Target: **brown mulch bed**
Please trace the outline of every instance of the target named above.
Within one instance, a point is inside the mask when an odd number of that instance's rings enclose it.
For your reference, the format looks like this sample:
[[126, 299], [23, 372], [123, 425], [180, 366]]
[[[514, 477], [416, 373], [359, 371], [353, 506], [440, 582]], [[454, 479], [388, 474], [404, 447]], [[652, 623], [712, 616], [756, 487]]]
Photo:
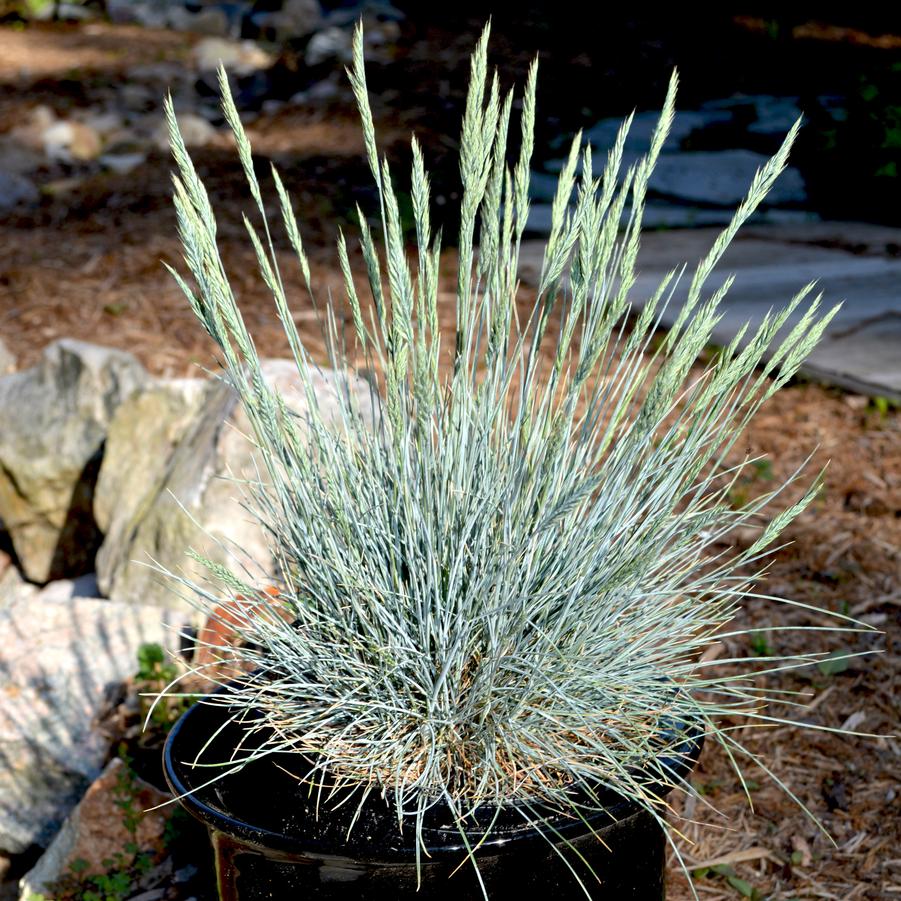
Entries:
[[[762, 590], [827, 610], [858, 617], [882, 633], [837, 635], [813, 632], [763, 636], [776, 654], [806, 650], [852, 653], [877, 650], [883, 653], [847, 660], [847, 668], [833, 674], [815, 667], [769, 678], [768, 688], [799, 691], [800, 708], [769, 711], [802, 723], [878, 734], [879, 738], [852, 737], [797, 728], [743, 729], [739, 736], [799, 798], [832, 836], [835, 846], [765, 774], [749, 767], [745, 776], [752, 781], [752, 812], [724, 753], [708, 747], [693, 780], [723, 817], [692, 804], [692, 814], [716, 828], [690, 826], [685, 833], [697, 846], [681, 845], [693, 864], [719, 860], [733, 865], [737, 875], [767, 898], [889, 898], [901, 891], [901, 859], [897, 851], [901, 837], [901, 744], [896, 737], [901, 707], [901, 432], [901, 415], [882, 415], [863, 398], [799, 383], [775, 395], [747, 431], [748, 450], [765, 455], [773, 468], [747, 485], [751, 493], [771, 478], [785, 477], [818, 444], [814, 465], [828, 464], [824, 492], [786, 534], [792, 543], [776, 555]], [[829, 624], [828, 617], [807, 615], [767, 602], [748, 599], [741, 618], [746, 625]], [[695, 883], [703, 898], [736, 898], [740, 894], [720, 876], [712, 875]], [[690, 897], [682, 875], [671, 865], [671, 898]], [[748, 639], [727, 641], [722, 656], [749, 653]]]
[[[880, 410], [863, 398], [799, 381], [772, 398], [747, 433], [747, 450], [770, 461], [739, 487], [750, 496], [790, 473], [817, 446], [811, 470], [829, 462], [824, 493], [787, 533], [792, 543], [777, 553], [763, 589], [829, 611], [857, 616], [881, 632], [840, 636], [816, 632], [775, 634], [766, 639], [773, 651], [881, 651], [837, 667], [769, 676], [769, 688], [801, 691], [800, 707], [774, 712], [805, 723], [872, 733], [880, 737], [851, 737], [797, 728], [743, 729], [742, 739], [764, 759], [833, 837], [834, 845], [766, 775], [748, 767], [752, 811], [724, 753], [708, 746], [693, 779], [718, 814], [697, 803], [683, 813], [708, 825], [687, 824], [679, 846], [692, 867], [721, 863], [733, 867], [734, 877], [711, 872], [694, 881], [701, 898], [735, 899], [752, 889], [765, 898], [888, 899], [901, 895], [901, 741], [896, 737], [901, 709], [901, 412]], [[35, 362], [46, 343], [65, 335], [124, 348], [136, 354], [150, 371], [162, 375], [194, 375], [212, 360], [212, 349], [159, 261], [177, 264], [180, 256], [169, 202], [168, 161], [153, 153], [137, 177], [92, 173], [72, 185], [61, 184], [36, 212], [0, 222], [0, 334], [25, 367]], [[303, 107], [257, 118], [251, 132], [259, 152], [288, 162], [288, 175], [311, 249], [314, 281], [320, 296], [340, 290], [341, 280], [334, 261], [333, 240], [354, 196], [350, 186], [367, 182], [355, 122], [344, 113]], [[214, 147], [200, 155], [201, 170], [220, 206], [223, 254], [262, 354], [277, 356], [287, 351], [270, 303], [258, 279], [238, 215], [247, 204], [235, 187], [237, 168], [226, 148]], [[60, 76], [68, 67], [88, 67], [116, 78], [133, 61], [124, 59], [120, 44], [98, 25], [97, 40], [61, 41], [49, 29], [30, 61], [37, 80]], [[818, 621], [793, 609], [749, 599], [742, 617], [752, 627]], [[321, 352], [315, 319], [295, 278], [291, 284], [301, 332]], [[18, 38], [0, 29], [0, 79], [8, 79], [23, 48]], [[184, 54], [184, 42], [160, 36], [145, 45], [147, 58]], [[28, 93], [4, 91], [0, 98], [5, 123], [31, 103]], [[669, 897], [678, 901], [691, 897], [685, 878], [671, 860]], [[723, 657], [755, 652], [746, 639], [726, 642]], [[387, 122], [382, 130], [390, 144], [403, 136], [401, 123]]]

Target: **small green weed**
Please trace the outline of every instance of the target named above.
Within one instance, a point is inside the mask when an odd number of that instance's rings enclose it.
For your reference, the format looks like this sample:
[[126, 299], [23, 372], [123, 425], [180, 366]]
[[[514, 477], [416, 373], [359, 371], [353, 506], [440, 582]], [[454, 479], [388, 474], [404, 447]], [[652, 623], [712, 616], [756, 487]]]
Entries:
[[708, 781], [694, 780], [691, 781], [692, 788], [699, 795], [708, 797], [716, 794], [721, 786], [721, 781], [714, 779]]
[[150, 714], [151, 723], [167, 731], [188, 707], [191, 703], [188, 699], [176, 697], [165, 697], [153, 708], [154, 697], [159, 694], [177, 678], [179, 671], [178, 666], [166, 660], [166, 651], [157, 643], [146, 643], [141, 645], [138, 651], [138, 670], [136, 674], [136, 688], [138, 693], [140, 713], [142, 721]]
[[847, 652], [839, 651], [829, 656], [817, 663], [817, 668], [823, 675], [828, 676], [837, 675], [846, 671], [849, 666], [849, 658], [846, 656]]
[[754, 495], [761, 493], [756, 483], [772, 481], [775, 477], [772, 464], [767, 458], [757, 458], [747, 462], [741, 474], [735, 481], [728, 493], [728, 500], [734, 509], [741, 509], [747, 505]]
[[738, 876], [733, 868], [727, 864], [721, 864], [708, 867], [703, 867], [692, 871], [692, 875], [695, 880], [699, 880], [708, 878], [721, 879], [735, 891], [740, 897], [750, 899], [750, 901], [762, 901], [764, 896], [757, 888]]
[[901, 402], [893, 398], [882, 396], [874, 396], [869, 399], [865, 408], [865, 413], [877, 416], [881, 419], [887, 418], [890, 413], [901, 410]]
[[749, 642], [752, 650], [755, 655], [761, 657], [771, 657], [775, 655], [775, 650], [769, 642], [766, 633], [758, 632], [753, 632], [749, 634]]

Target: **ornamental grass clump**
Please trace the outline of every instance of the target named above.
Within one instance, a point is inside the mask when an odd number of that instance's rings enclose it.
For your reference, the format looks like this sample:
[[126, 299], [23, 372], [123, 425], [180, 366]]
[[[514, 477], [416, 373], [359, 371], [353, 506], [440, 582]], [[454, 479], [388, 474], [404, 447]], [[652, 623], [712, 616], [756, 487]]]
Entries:
[[[362, 32], [357, 29], [349, 76], [362, 118], [365, 152], [379, 196], [378, 209], [357, 211], [369, 292], [358, 291], [344, 234], [336, 246], [346, 296], [320, 303], [330, 366], [354, 379], [355, 363], [371, 372], [369, 403], [348, 387], [327, 417], [312, 386], [316, 365], [295, 327], [292, 311], [314, 300], [314, 286], [288, 190], [271, 170], [283, 230], [297, 258], [309, 298], [288, 298], [250, 147], [222, 72], [222, 101], [259, 219], [244, 221], [307, 395], [308, 411], [299, 417], [267, 382], [218, 253], [213, 209], [167, 105], [175, 161], [175, 202], [189, 280], [172, 272], [222, 356], [224, 375], [243, 400], [257, 450], [259, 478], [246, 486], [249, 507], [266, 529], [278, 567], [276, 592], [209, 562], [209, 583], [180, 582], [206, 613], [228, 609], [228, 627], [240, 640], [214, 649], [236, 679], [210, 699], [265, 739], [253, 752], [240, 749], [210, 779], [269, 754], [293, 751], [311, 761], [310, 784], [324, 772], [359, 799], [382, 793], [417, 837], [428, 808], [447, 804], [462, 832], [473, 809], [522, 799], [526, 807], [586, 818], [610, 787], [664, 821], [667, 807], [652, 786], [674, 781], [670, 764], [688, 733], [706, 735], [735, 762], [768, 767], [743, 745], [733, 723], [773, 725], [759, 673], [811, 664], [814, 654], [749, 661], [704, 658], [712, 644], [737, 632], [732, 619], [760, 576], [777, 535], [815, 498], [818, 480], [770, 519], [761, 517], [790, 481], [736, 508], [729, 494], [746, 461], [735, 462], [735, 443], [756, 410], [794, 375], [836, 311], [822, 312], [810, 286], [711, 356], [704, 356], [732, 280], [708, 291], [709, 276], [739, 227], [753, 214], [784, 167], [798, 125], [756, 176], [733, 219], [694, 270], [673, 270], [639, 307], [633, 292], [647, 184], [674, 116], [675, 76], [647, 155], [621, 171], [629, 118], [596, 178], [590, 149], [577, 135], [560, 176], [537, 294], [526, 312], [518, 304], [519, 252], [529, 210], [529, 177], [535, 119], [536, 65], [532, 66], [521, 102], [515, 153], [507, 152], [515, 99], [487, 72], [487, 29], [474, 52], [460, 143], [461, 190], [455, 328], [443, 333], [440, 327], [441, 239], [430, 221], [430, 187], [423, 151], [413, 139], [411, 173], [397, 174], [378, 153], [364, 74]], [[408, 251], [395, 185], [410, 180], [416, 246]], [[750, 547], [724, 552], [724, 539], [738, 526], [766, 524]], [[660, 317], [681, 282], [688, 292], [673, 326], [659, 338]]]

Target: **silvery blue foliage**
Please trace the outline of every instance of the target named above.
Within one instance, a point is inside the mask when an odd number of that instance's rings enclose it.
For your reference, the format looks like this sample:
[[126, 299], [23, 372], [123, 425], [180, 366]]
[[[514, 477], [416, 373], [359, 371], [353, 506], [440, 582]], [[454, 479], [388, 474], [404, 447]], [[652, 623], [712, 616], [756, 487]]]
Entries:
[[[381, 199], [374, 231], [359, 210], [361, 247], [368, 273], [368, 298], [358, 294], [343, 233], [337, 245], [355, 343], [346, 351], [337, 302], [323, 305], [331, 366], [347, 370], [353, 351], [377, 373], [375, 427], [348, 393], [338, 427], [325, 425], [309, 387], [310, 417], [300, 424], [267, 384], [217, 250], [215, 213], [168, 110], [175, 160], [175, 205], [191, 283], [174, 273], [203, 326], [222, 350], [225, 372], [244, 400], [259, 450], [260, 480], [249, 489], [282, 569], [278, 600], [212, 565], [210, 585], [183, 585], [207, 613], [238, 593], [250, 602], [232, 608], [243, 645], [218, 651], [246, 673], [219, 700], [272, 735], [258, 754], [288, 750], [308, 753], [347, 786], [384, 792], [417, 829], [428, 806], [446, 802], [463, 825], [474, 806], [522, 797], [577, 816], [591, 811], [593, 785], [611, 786], [664, 821], [665, 808], [648, 784], [671, 776], [659, 759], [672, 752], [685, 728], [700, 728], [734, 760], [759, 762], [722, 720], [729, 715], [767, 725], [766, 698], [746, 660], [704, 660], [703, 653], [727, 634], [742, 598], [751, 594], [773, 541], [816, 495], [817, 479], [798, 501], [765, 520], [766, 509], [783, 485], [736, 509], [728, 497], [743, 465], [726, 462], [750, 417], [793, 376], [831, 318], [807, 285], [784, 307], [701, 363], [730, 282], [709, 293], [706, 281], [729, 243], [783, 170], [798, 124], [755, 178], [731, 222], [696, 268], [671, 272], [636, 316], [629, 316], [646, 187], [674, 116], [675, 76], [646, 154], [619, 173], [630, 120], [621, 127], [600, 178], [594, 178], [590, 146], [575, 138], [559, 179], [537, 297], [525, 316], [517, 305], [519, 248], [528, 212], [537, 66], [532, 66], [522, 100], [517, 153], [507, 154], [514, 100], [487, 71], [487, 29], [475, 50], [460, 143], [461, 196], [455, 330], [443, 335], [439, 325], [440, 240], [430, 222], [430, 190], [422, 150], [413, 140], [411, 182], [416, 243], [408, 256], [392, 169], [378, 154], [365, 81], [362, 32], [357, 30], [350, 79], [360, 108], [367, 159]], [[314, 364], [295, 327], [249, 146], [223, 75], [223, 105], [260, 218], [246, 227], [305, 385]], [[287, 190], [272, 170], [283, 225], [312, 299], [310, 269]], [[655, 341], [657, 321], [678, 281], [688, 280], [688, 298], [672, 329]], [[726, 555], [721, 542], [737, 526], [766, 523], [753, 545]], [[768, 671], [807, 665], [815, 655], [767, 660]], [[575, 783], [590, 788], [577, 802], [570, 790]]]

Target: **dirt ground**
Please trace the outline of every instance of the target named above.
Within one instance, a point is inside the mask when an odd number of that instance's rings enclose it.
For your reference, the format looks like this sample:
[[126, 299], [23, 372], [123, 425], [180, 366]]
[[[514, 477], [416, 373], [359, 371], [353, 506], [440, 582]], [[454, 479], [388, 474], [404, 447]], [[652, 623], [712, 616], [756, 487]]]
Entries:
[[[747, 433], [747, 449], [769, 461], [738, 487], [750, 496], [790, 473], [816, 446], [812, 470], [828, 462], [824, 493], [788, 532], [789, 545], [777, 553], [762, 590], [831, 611], [856, 616], [880, 631], [839, 636], [816, 632], [776, 633], [751, 647], [746, 639], [720, 648], [721, 656], [806, 650], [878, 652], [837, 665], [768, 677], [770, 689], [804, 691], [800, 708], [772, 711], [811, 727], [742, 728], [741, 738], [824, 826], [832, 842], [766, 774], [747, 768], [752, 810], [724, 752], [707, 747], [693, 779], [717, 814], [696, 803], [683, 811], [692, 821], [678, 844], [693, 870], [722, 865], [693, 880], [698, 894], [705, 899], [765, 898], [888, 899], [901, 896], [901, 630], [901, 413], [878, 402], [801, 381], [774, 396]], [[42, 174], [44, 197], [38, 209], [0, 220], [0, 334], [23, 366], [34, 364], [47, 342], [67, 335], [129, 350], [153, 373], [170, 376], [194, 375], [212, 360], [211, 348], [160, 261], [178, 264], [180, 254], [170, 205], [169, 164], [163, 152], [152, 151], [141, 171], [127, 175], [49, 167]], [[183, 36], [93, 25], [88, 29], [49, 28], [17, 32], [0, 28], [0, 135], [40, 103], [52, 102], [57, 112], [101, 101], [140, 61], [184, 60], [192, 42]], [[254, 117], [249, 133], [259, 155], [280, 163], [303, 221], [318, 294], [341, 289], [332, 243], [353, 202], [370, 196], [355, 187], [367, 183], [360, 137], [343, 95], [327, 106], [294, 106]], [[198, 163], [219, 211], [223, 254], [261, 352], [274, 357], [287, 350], [244, 236], [238, 211], [246, 207], [227, 140], [203, 150]], [[750, 625], [826, 624], [825, 616], [749, 599], [742, 617]], [[389, 114], [391, 92], [375, 105], [381, 138], [393, 149], [408, 134], [409, 122]], [[294, 279], [297, 322], [312, 347], [319, 348], [315, 319]], [[677, 901], [691, 897], [686, 880], [671, 860], [668, 897]], [[818, 725], [879, 735], [856, 738], [815, 730]], [[455, 45], [445, 48], [448, 61], [458, 64], [464, 53]], [[437, 47], [420, 48], [421, 65]], [[426, 143], [440, 151], [440, 136]]]

